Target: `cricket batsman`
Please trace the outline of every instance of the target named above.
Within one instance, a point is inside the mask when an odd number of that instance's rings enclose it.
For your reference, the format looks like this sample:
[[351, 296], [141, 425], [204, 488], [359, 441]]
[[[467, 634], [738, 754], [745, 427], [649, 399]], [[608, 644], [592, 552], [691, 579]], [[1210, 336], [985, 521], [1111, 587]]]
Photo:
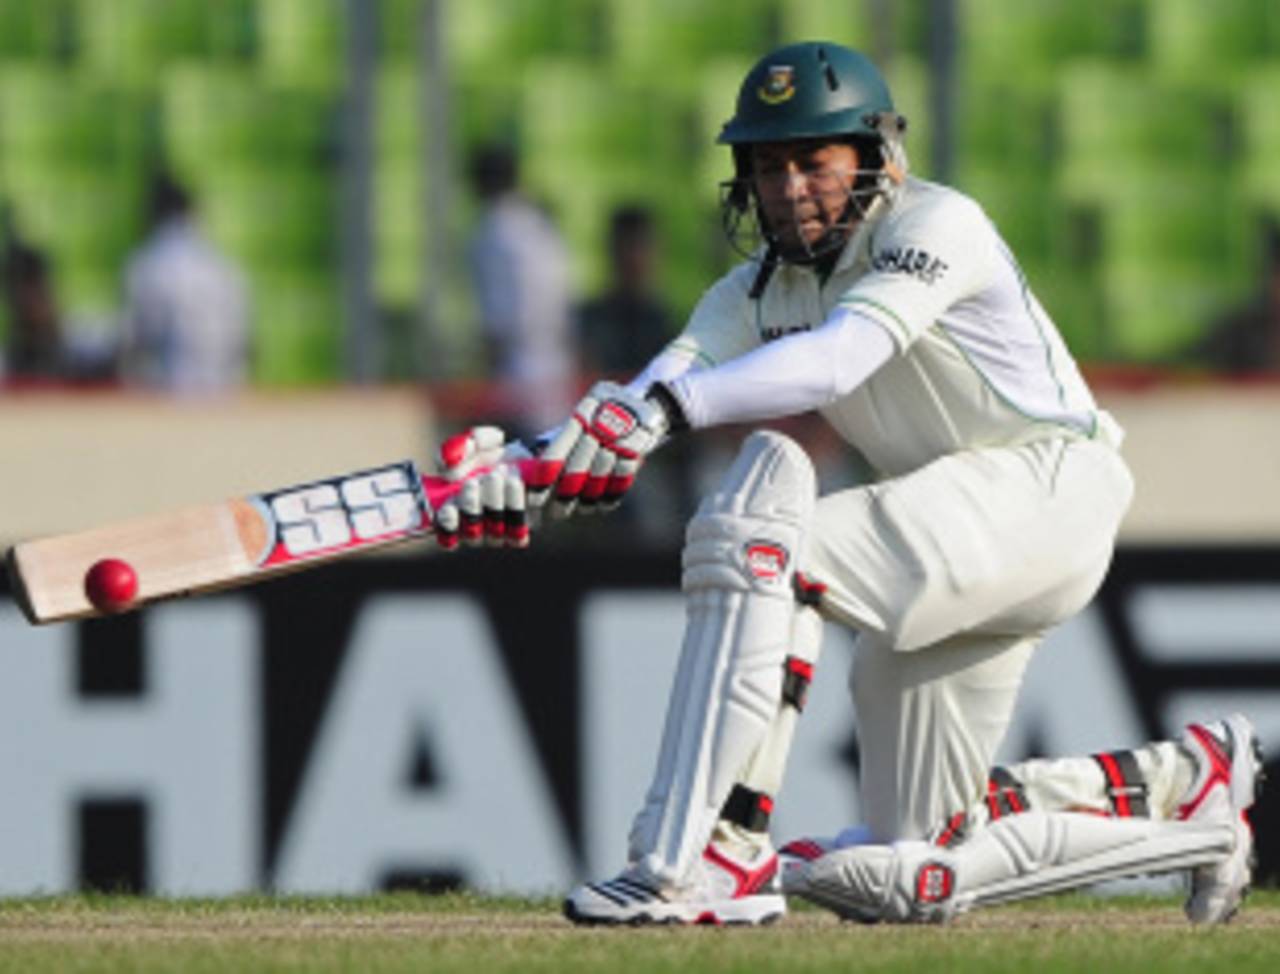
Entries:
[[[731, 147], [736, 173], [723, 192], [724, 227], [747, 257], [706, 292], [684, 331], [628, 385], [598, 382], [544, 447], [527, 502], [560, 517], [618, 502], [649, 453], [668, 439], [720, 424], [759, 421], [817, 410], [877, 473], [874, 482], [818, 497], [813, 465], [801, 445], [776, 432], [754, 432], [689, 524], [682, 559], [687, 625], [652, 783], [632, 826], [625, 866], [617, 876], [574, 889], [563, 904], [567, 918], [580, 923], [767, 923], [783, 915], [787, 893], [864, 921], [938, 921], [979, 906], [1141, 873], [1190, 870], [1189, 919], [1217, 923], [1233, 916], [1250, 882], [1253, 838], [1245, 814], [1255, 799], [1261, 765], [1254, 730], [1242, 715], [1188, 727], [1180, 739], [1123, 751], [992, 769], [1030, 656], [1047, 632], [1089, 603], [1107, 570], [1134, 484], [1119, 451], [1123, 431], [1096, 403], [1058, 332], [982, 207], [954, 189], [910, 177], [902, 142], [905, 125], [879, 72], [865, 56], [832, 42], [788, 45], [765, 56], [748, 73], [718, 141]], [[850, 684], [858, 724], [865, 823], [833, 840], [800, 840], [776, 850], [767, 827], [819, 647], [823, 618], [859, 634]], [[501, 526], [526, 499], [500, 472], [463, 493], [463, 522]], [[503, 449], [501, 433], [488, 427], [450, 441], [445, 467], [459, 475]], [[461, 520], [456, 511], [441, 516], [446, 533]]]

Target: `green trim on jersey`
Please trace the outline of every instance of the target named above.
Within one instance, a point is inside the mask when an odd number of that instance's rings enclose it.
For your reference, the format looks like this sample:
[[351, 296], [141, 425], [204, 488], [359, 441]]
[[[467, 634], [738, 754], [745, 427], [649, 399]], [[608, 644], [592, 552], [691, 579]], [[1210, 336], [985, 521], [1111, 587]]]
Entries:
[[694, 359], [699, 360], [711, 367], [717, 366], [719, 362], [695, 344], [683, 338], [677, 338], [671, 342], [669, 348], [690, 354]]
[[889, 307], [873, 299], [856, 295], [851, 298], [844, 298], [837, 302], [837, 306], [847, 308], [857, 304], [864, 304], [877, 310], [890, 317], [900, 330], [900, 334], [897, 337], [900, 345], [903, 350], [910, 344], [910, 331], [902, 318]]
[[1076, 427], [1067, 420], [1033, 415], [1025, 411], [1001, 392], [999, 388], [991, 381], [983, 370], [976, 365], [961, 343], [938, 321], [931, 328], [936, 328], [958, 352], [962, 358], [978, 376], [985, 387], [1002, 403], [1019, 416], [1034, 423], [1066, 429], [1091, 439], [1095, 438], [1099, 424], [1096, 410], [1089, 413], [1090, 427], [1087, 431]]
[[[1001, 240], [1000, 253], [1007, 260], [1014, 272], [1019, 283], [1021, 295], [1029, 317], [1034, 323], [1045, 350], [1046, 365], [1058, 391], [1060, 404], [1064, 410], [1068, 410], [1065, 388], [1057, 373], [1051, 345], [1047, 339], [1043, 321], [1037, 313], [1031, 300], [1030, 286], [1018, 262]], [[1096, 417], [1093, 425], [1096, 427]]]

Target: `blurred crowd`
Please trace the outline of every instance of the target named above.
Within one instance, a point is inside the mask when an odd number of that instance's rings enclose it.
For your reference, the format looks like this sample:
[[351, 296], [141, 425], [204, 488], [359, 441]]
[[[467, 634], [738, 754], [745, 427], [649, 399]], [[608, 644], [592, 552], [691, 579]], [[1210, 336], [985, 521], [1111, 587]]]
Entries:
[[203, 233], [190, 192], [166, 174], [158, 174], [149, 190], [145, 236], [127, 258], [120, 284], [122, 307], [115, 340], [78, 342], [64, 322], [55, 284], [57, 277], [51, 258], [7, 219], [4, 224], [0, 262], [7, 333], [0, 374], [13, 383], [111, 382], [181, 394], [205, 394], [234, 390], [249, 380], [250, 304], [244, 274]]
[[[522, 191], [517, 153], [507, 144], [481, 145], [470, 158], [470, 184], [479, 207], [467, 254], [485, 376], [495, 384], [499, 408], [520, 435], [536, 435], [564, 416], [581, 381], [604, 375], [625, 379], [636, 372], [678, 331], [687, 308], [674, 309], [664, 296], [658, 272], [661, 261], [661, 229], [652, 210], [641, 203], [621, 203], [609, 215], [601, 250], [607, 257], [607, 278], [598, 293], [579, 295], [571, 274], [571, 254], [552, 213]], [[36, 243], [26, 239], [6, 212], [0, 213], [0, 259], [5, 337], [0, 353], [0, 379], [14, 383], [73, 381], [111, 382], [178, 393], [209, 393], [235, 389], [252, 380], [251, 302], [246, 275], [204, 232], [192, 192], [163, 172], [152, 181], [147, 202], [146, 233], [126, 260], [120, 283], [120, 316], [113, 341], [80, 343], [63, 322], [52, 258]], [[1280, 226], [1267, 229], [1263, 265], [1252, 297], [1224, 310], [1182, 355], [1164, 365], [1244, 377], [1280, 373]]]
[[[444, 418], [446, 423], [493, 421], [522, 438], [533, 439], [565, 418], [584, 383], [605, 376], [627, 381], [677, 333], [689, 309], [672, 307], [661, 286], [662, 228], [652, 209], [638, 202], [622, 202], [609, 213], [600, 251], [606, 255], [606, 278], [597, 293], [579, 294], [572, 276], [570, 250], [552, 212], [523, 190], [517, 153], [507, 144], [484, 144], [473, 151], [468, 176], [478, 209], [466, 251], [469, 274], [491, 414]], [[252, 303], [245, 272], [214, 243], [201, 225], [198, 202], [187, 188], [162, 172], [147, 193], [146, 231], [127, 258], [120, 279], [120, 314], [112, 341], [80, 343], [63, 320], [56, 284], [58, 272], [49, 255], [0, 212], [0, 274], [6, 330], [0, 357], [0, 387], [90, 382], [188, 395], [234, 391], [252, 382]], [[1280, 375], [1280, 227], [1268, 230], [1264, 265], [1252, 297], [1208, 323], [1203, 335], [1167, 366], [1234, 377]], [[663, 475], [644, 478], [645, 500], [617, 519], [617, 524], [663, 537], [682, 522], [702, 490], [733, 450], [734, 430], [705, 439], [697, 456], [673, 449], [659, 455]], [[857, 470], [822, 468], [823, 458], [842, 454], [824, 447], [821, 427], [801, 420], [799, 433], [809, 442], [829, 487], [861, 476]]]

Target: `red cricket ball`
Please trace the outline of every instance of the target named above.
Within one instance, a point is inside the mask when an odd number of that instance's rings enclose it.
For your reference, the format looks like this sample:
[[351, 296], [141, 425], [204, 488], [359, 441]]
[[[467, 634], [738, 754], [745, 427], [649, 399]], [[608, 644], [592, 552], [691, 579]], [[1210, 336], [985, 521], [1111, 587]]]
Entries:
[[114, 558], [105, 558], [94, 563], [86, 573], [84, 586], [87, 599], [99, 610], [105, 612], [116, 612], [127, 608], [134, 600], [138, 591], [138, 579], [134, 568], [126, 561]]

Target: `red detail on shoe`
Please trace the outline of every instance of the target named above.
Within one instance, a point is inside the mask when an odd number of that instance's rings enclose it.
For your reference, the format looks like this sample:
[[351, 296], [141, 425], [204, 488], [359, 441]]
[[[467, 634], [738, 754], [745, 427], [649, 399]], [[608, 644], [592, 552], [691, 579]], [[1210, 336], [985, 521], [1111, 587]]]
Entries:
[[515, 526], [509, 526], [507, 532], [506, 539], [508, 543], [516, 546], [520, 546], [528, 542], [530, 535], [530, 530], [527, 524]]
[[721, 922], [718, 916], [713, 911], [704, 911], [697, 916], [693, 923], [697, 925], [711, 925], [720, 926]]
[[1125, 778], [1118, 764], [1111, 754], [1103, 753], [1094, 756], [1102, 767], [1111, 787], [1115, 813], [1119, 817], [1132, 817], [1132, 810], [1129, 799], [1124, 790], [1127, 785]]
[[720, 867], [735, 878], [735, 889], [731, 898], [736, 899], [755, 894], [767, 885], [774, 877], [778, 868], [778, 855], [771, 856], [765, 864], [756, 870], [749, 870], [731, 860], [710, 844], [704, 850], [703, 857], [708, 861]]
[[785, 845], [778, 851], [782, 854], [811, 861], [816, 860], [826, 854], [826, 850], [816, 841], [809, 839], [797, 839]]
[[770, 796], [766, 794], [760, 794], [758, 801], [758, 806], [761, 811], [766, 814], [772, 814], [774, 807], [774, 799]]
[[916, 876], [916, 900], [920, 903], [940, 903], [950, 898], [954, 889], [954, 872], [951, 867], [939, 862], [933, 861], [924, 864]]
[[469, 540], [475, 540], [482, 537], [484, 526], [482, 520], [478, 519], [464, 519], [461, 526], [460, 532], [463, 537]]
[[1179, 805], [1176, 818], [1183, 821], [1194, 814], [1215, 785], [1221, 784], [1230, 791], [1231, 769], [1231, 760], [1221, 744], [1207, 729], [1200, 725], [1193, 724], [1188, 726], [1188, 731], [1199, 741], [1208, 757], [1210, 765], [1205, 781], [1198, 792], [1187, 802]]
[[1026, 807], [1021, 798], [1016, 790], [1010, 789], [1005, 792], [1014, 813], [1020, 813], [1026, 811]]
[[798, 676], [807, 681], [812, 681], [814, 669], [813, 664], [793, 656], [789, 656], [786, 661], [787, 669]]
[[441, 460], [446, 467], [455, 467], [466, 458], [468, 445], [471, 441], [470, 432], [457, 434], [446, 439], [442, 444], [440, 450]]
[[459, 538], [457, 532], [446, 533], [441, 531], [436, 533], [436, 539], [441, 548], [448, 550], [452, 550], [457, 548], [459, 544]]

